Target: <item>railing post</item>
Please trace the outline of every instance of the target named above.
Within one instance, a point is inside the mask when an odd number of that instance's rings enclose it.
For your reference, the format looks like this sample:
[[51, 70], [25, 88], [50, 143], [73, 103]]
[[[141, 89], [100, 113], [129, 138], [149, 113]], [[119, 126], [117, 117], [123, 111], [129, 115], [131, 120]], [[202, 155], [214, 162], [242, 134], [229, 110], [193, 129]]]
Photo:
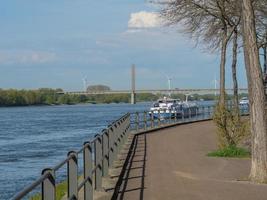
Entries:
[[168, 117], [166, 117], [167, 112], [168, 111], [164, 110], [164, 114], [165, 112], [163, 120], [163, 126], [164, 124], [165, 126], [168, 121]]
[[167, 123], [171, 124], [172, 122], [172, 113], [170, 109], [169, 112], [169, 122]]
[[184, 108], [182, 108], [182, 121], [183, 123], [185, 119], [185, 115]]
[[144, 118], [144, 130], [148, 129], [147, 128], [147, 112], [145, 110], [143, 114], [144, 114], [143, 118], [144, 116], [143, 120]]
[[160, 114], [160, 110], [156, 111], [158, 112], [158, 127], [162, 126], [161, 125], [161, 119], [159, 118], [161, 118]]
[[68, 175], [68, 198], [74, 199], [78, 199], [78, 156], [76, 152], [72, 151], [71, 150], [68, 154], [69, 157], [70, 155], [70, 161], [69, 159], [67, 167]]
[[127, 139], [131, 130], [131, 115], [132, 114], [128, 113], [128, 118], [127, 125], [128, 123], [127, 128]]
[[118, 140], [117, 144], [118, 142], [117, 156], [121, 148], [122, 144], [122, 131], [123, 133], [122, 128], [122, 123], [120, 119], [118, 122], [118, 137], [117, 142]]
[[103, 177], [107, 177], [108, 175], [109, 155], [108, 156], [109, 146], [109, 134], [107, 130], [106, 129], [103, 131], [102, 138], [102, 144], [103, 150], [102, 148], [103, 153], [102, 168], [102, 173]]
[[175, 109], [174, 116], [175, 114], [174, 119], [174, 123], [178, 122], [177, 121], [177, 109]]
[[198, 110], [200, 108], [196, 106], [195, 109], [196, 109], [195, 112], [195, 120], [198, 120], [199, 119]]
[[121, 151], [124, 141], [124, 121], [122, 118], [120, 126], [120, 149]]
[[56, 199], [55, 178], [55, 174], [53, 170], [49, 168], [42, 170], [42, 175], [46, 173], [49, 173], [48, 179], [47, 177], [42, 183], [42, 200], [54, 200]]
[[102, 189], [102, 143], [101, 139], [99, 135], [96, 135], [97, 139], [95, 141], [95, 165], [96, 169], [95, 174], [95, 190], [99, 190], [98, 191]]
[[166, 123], [166, 110], [163, 110], [163, 116], [162, 120], [163, 119], [162, 121], [163, 127]]
[[125, 134], [124, 138], [125, 136], [124, 141], [124, 145], [126, 142], [128, 137], [129, 129], [130, 122], [129, 119], [130, 116], [129, 113], [128, 113], [125, 120]]
[[151, 122], [151, 128], [154, 128], [154, 111], [151, 111], [151, 116], [150, 114]]
[[89, 142], [85, 142], [84, 144], [83, 159], [84, 165], [83, 163], [84, 170], [83, 168], [84, 174], [84, 179], [88, 179], [87, 180], [84, 186], [84, 200], [93, 200], [93, 190], [92, 175], [93, 165], [92, 154], [92, 150], [91, 146]]
[[191, 109], [190, 106], [188, 110], [189, 114], [189, 121], [191, 121], [191, 117], [193, 116], [191, 116], [192, 112], [191, 114]]
[[140, 113], [136, 112], [135, 122], [136, 126], [136, 132], [140, 131], [139, 130], [139, 114]]
[[126, 116], [124, 124], [126, 124], [124, 126], [125, 130], [124, 139], [124, 144], [127, 142], [129, 130], [130, 124], [130, 119], [129, 121], [130, 117], [130, 115], [129, 112]]
[[116, 121], [114, 124], [114, 155], [113, 160], [116, 160], [118, 152], [119, 145], [118, 138], [119, 130], [119, 126]]
[[109, 156], [109, 161], [108, 159], [109, 163], [109, 167], [111, 167], [113, 165], [114, 157], [114, 145], [115, 147], [114, 142], [114, 128], [111, 124], [109, 127], [109, 132], [108, 130], [109, 134], [109, 141], [108, 139], [109, 145], [109, 154], [108, 152]]

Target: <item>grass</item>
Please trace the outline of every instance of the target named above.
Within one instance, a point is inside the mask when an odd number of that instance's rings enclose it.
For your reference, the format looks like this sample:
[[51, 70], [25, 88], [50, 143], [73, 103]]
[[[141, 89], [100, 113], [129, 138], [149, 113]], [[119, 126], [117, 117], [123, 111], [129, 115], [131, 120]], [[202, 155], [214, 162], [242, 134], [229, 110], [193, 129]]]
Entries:
[[[63, 196], [67, 193], [67, 182], [65, 181], [61, 183], [59, 183], [56, 187], [56, 200], [61, 200]], [[30, 196], [29, 200], [41, 200], [42, 198], [40, 193], [36, 193], [38, 194], [34, 194], [31, 198]]]
[[247, 150], [246, 149], [234, 146], [230, 146], [228, 147], [211, 152], [207, 154], [207, 156], [212, 157], [223, 157], [240, 158], [246, 158], [250, 157], [250, 152]]

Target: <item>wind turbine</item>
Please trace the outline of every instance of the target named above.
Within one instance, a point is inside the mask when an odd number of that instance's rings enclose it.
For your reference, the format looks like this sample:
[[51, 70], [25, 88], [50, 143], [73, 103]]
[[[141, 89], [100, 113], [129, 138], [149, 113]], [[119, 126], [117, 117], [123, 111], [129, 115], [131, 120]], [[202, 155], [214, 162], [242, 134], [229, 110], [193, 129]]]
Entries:
[[87, 89], [87, 76], [83, 77], [85, 78], [82, 78], [84, 90], [86, 93]]
[[168, 87], [169, 93], [169, 97], [171, 97], [171, 82], [173, 78], [168, 76], [169, 75], [165, 75], [168, 81]]
[[217, 95], [217, 85], [218, 81], [216, 77], [216, 73], [214, 79], [212, 82], [213, 85], [214, 83], [215, 94], [215, 98]]

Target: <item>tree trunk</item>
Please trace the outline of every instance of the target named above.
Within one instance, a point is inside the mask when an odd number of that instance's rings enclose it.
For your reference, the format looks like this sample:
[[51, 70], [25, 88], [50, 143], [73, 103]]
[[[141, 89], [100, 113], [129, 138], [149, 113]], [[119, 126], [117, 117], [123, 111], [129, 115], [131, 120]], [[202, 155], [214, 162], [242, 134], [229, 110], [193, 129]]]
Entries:
[[267, 46], [266, 44], [263, 48], [264, 60], [263, 75], [264, 87], [265, 93], [265, 97], [267, 94], [266, 95], [267, 81]]
[[252, 0], [242, 0], [242, 23], [243, 33], [244, 51], [246, 70], [249, 90], [250, 110], [251, 113], [250, 118], [251, 122], [252, 144], [252, 162], [250, 175], [250, 179], [254, 182], [262, 183], [267, 182], [267, 126], [266, 121], [265, 102], [265, 98], [263, 80], [259, 57], [259, 51], [257, 45], [254, 11], [252, 5]]
[[267, 72], [267, 46], [266, 44], [263, 48], [264, 58], [264, 70], [263, 71], [265, 76]]
[[221, 107], [225, 107], [225, 73], [226, 57], [227, 45], [228, 41], [227, 36], [227, 32], [226, 27], [223, 33], [222, 41], [221, 54], [220, 72], [220, 96], [219, 103]]
[[[238, 34], [237, 30], [234, 31], [233, 40], [233, 50], [232, 67], [232, 72], [233, 86], [234, 96], [233, 94], [234, 109], [238, 114], [239, 112], [239, 107], [238, 90], [238, 85], [236, 73], [237, 63], [237, 57], [238, 39]], [[239, 114], [238, 115], [239, 117]]]

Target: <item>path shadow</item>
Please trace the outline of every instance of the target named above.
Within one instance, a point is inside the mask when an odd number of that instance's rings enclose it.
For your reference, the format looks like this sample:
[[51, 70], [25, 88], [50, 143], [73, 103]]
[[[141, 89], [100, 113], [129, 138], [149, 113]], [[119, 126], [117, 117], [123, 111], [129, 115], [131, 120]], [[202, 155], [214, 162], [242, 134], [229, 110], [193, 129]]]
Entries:
[[143, 200], [144, 196], [145, 182], [146, 162], [147, 156], [147, 144], [146, 133], [141, 135], [135, 135], [124, 163], [116, 185], [114, 189], [114, 194], [113, 192], [112, 200], [134, 199], [138, 199]]

